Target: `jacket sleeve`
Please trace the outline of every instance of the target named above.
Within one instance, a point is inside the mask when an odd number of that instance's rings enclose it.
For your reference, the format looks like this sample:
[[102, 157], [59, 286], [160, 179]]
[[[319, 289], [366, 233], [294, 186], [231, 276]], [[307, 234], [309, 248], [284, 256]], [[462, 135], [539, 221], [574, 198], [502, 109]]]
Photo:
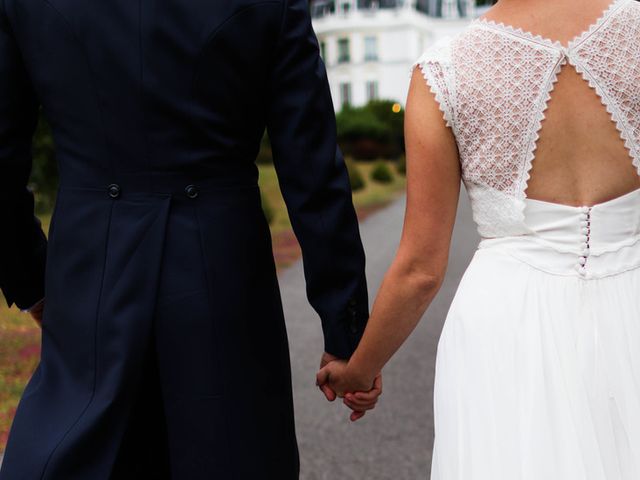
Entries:
[[318, 42], [312, 27], [307, 0], [283, 0], [283, 14], [280, 35], [274, 53], [270, 74], [267, 130], [271, 141], [275, 166], [296, 237], [301, 245], [308, 299], [321, 318], [324, 335], [325, 351], [342, 358], [348, 358], [354, 351], [362, 335], [369, 313], [367, 289], [365, 275], [365, 259], [347, 171], [341, 152], [337, 145], [336, 121], [324, 63], [320, 56]]
[[32, 165], [32, 138], [37, 124], [39, 105], [27, 74], [5, 12], [0, 8], [0, 233], [0, 285], [8, 305], [16, 304], [21, 309], [30, 307], [44, 297], [44, 276], [47, 241], [39, 220], [34, 214], [34, 195], [27, 187]]

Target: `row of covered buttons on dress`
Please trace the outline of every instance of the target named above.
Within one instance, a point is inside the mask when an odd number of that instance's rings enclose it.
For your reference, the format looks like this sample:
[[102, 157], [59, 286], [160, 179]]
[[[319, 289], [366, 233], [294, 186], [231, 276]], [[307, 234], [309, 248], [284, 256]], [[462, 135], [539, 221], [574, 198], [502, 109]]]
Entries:
[[[110, 184], [107, 188], [108, 193], [110, 197], [115, 199], [119, 197], [121, 193], [121, 188], [118, 184]], [[186, 186], [184, 190], [186, 195], [190, 198], [196, 198], [199, 193], [199, 188], [195, 185], [191, 184]]]
[[581, 276], [586, 276], [587, 272], [586, 266], [587, 260], [590, 254], [590, 244], [591, 222], [591, 207], [587, 206], [583, 206], [581, 209], [580, 221], [581, 233], [583, 240], [581, 244], [581, 255], [578, 260], [576, 268]]

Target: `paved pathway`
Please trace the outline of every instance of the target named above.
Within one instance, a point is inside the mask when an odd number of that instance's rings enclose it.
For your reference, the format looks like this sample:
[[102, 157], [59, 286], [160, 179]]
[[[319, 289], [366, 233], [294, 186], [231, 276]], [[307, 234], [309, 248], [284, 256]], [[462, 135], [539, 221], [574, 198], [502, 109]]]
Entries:
[[[462, 189], [447, 277], [440, 291], [414, 334], [385, 369], [384, 392], [377, 409], [355, 424], [348, 421], [348, 409], [338, 401], [333, 404], [327, 402], [315, 386], [315, 375], [322, 345], [322, 339], [319, 319], [306, 302], [302, 269], [299, 263], [281, 275], [281, 285], [287, 318], [293, 368], [298, 437], [301, 454], [301, 480], [427, 480], [430, 475], [430, 455], [433, 443], [433, 417], [432, 412], [433, 376], [436, 346], [443, 322], [461, 276], [478, 242], [465, 193]], [[368, 260], [367, 270], [371, 297], [376, 293], [386, 269], [394, 256], [401, 231], [405, 203], [403, 198], [365, 221], [361, 228]]]

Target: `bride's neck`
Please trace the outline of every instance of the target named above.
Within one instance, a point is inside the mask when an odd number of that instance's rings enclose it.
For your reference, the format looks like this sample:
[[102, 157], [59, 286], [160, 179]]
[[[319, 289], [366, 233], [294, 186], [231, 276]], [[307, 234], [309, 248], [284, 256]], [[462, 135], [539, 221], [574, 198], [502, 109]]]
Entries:
[[572, 24], [580, 23], [589, 24], [600, 16], [615, 0], [590, 0], [586, 2], [582, 0], [498, 0], [496, 4], [487, 11], [483, 17], [492, 20], [521, 25], [529, 29], [552, 29], [558, 28], [562, 30], [566, 27], [570, 29]]

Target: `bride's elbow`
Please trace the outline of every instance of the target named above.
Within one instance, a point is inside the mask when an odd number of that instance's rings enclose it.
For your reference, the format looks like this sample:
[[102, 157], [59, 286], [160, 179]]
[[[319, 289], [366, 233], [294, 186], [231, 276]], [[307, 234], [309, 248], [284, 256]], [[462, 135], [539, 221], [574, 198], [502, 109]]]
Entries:
[[409, 289], [419, 296], [423, 295], [429, 297], [436, 293], [440, 288], [444, 280], [446, 271], [446, 267], [439, 267], [432, 265], [425, 265], [420, 262], [398, 262], [393, 270], [396, 278], [403, 287]]
[[432, 274], [425, 272], [421, 273], [415, 273], [414, 276], [413, 282], [416, 286], [417, 290], [425, 295], [425, 297], [430, 297], [434, 294], [438, 292], [443, 282], [444, 278], [444, 274]]

